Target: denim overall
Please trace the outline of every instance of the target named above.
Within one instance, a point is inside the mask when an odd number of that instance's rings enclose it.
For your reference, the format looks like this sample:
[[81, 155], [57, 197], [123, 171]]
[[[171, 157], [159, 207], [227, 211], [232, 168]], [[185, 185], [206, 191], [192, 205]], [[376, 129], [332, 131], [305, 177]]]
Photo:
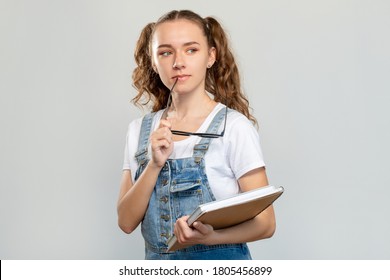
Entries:
[[[191, 214], [194, 209], [200, 204], [216, 200], [210, 188], [205, 171], [205, 166], [204, 157], [212, 140], [211, 138], [202, 138], [199, 144], [195, 145], [192, 157], [179, 159], [168, 159], [161, 170], [149, 202], [141, 227], [142, 234], [145, 240], [145, 259], [161, 259], [166, 260], [179, 259], [236, 259], [251, 259], [250, 253], [246, 244], [227, 244], [207, 246], [205, 245], [196, 245], [180, 250], [173, 252], [166, 252], [167, 248], [167, 242], [173, 233], [175, 221], [182, 216]], [[149, 159], [147, 153], [152, 122], [155, 113], [150, 113], [143, 118], [138, 146], [138, 150], [135, 156], [138, 163], [138, 167], [135, 178], [136, 181], [145, 168]], [[218, 128], [224, 119], [226, 110], [223, 108], [216, 115], [208, 128], [207, 133], [217, 133]]]

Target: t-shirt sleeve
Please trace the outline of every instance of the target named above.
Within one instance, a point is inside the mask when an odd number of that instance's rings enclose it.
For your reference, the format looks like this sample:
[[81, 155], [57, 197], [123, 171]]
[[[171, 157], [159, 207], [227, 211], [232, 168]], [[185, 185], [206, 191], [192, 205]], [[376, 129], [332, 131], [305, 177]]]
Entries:
[[229, 131], [227, 131], [228, 147], [228, 159], [236, 179], [238, 179], [251, 170], [265, 166], [265, 164], [261, 147], [259, 134], [254, 126], [244, 115], [240, 115], [233, 120], [232, 121]]
[[129, 132], [130, 124], [127, 132], [125, 145], [124, 154], [123, 170], [129, 170], [131, 169], [130, 164], [129, 145]]
[[142, 118], [133, 121], [129, 124], [126, 136], [126, 140], [125, 144], [124, 153], [123, 170], [130, 170], [134, 181], [134, 178], [137, 167], [137, 162], [134, 156], [137, 150], [138, 146], [139, 137], [140, 131], [140, 127], [142, 122]]

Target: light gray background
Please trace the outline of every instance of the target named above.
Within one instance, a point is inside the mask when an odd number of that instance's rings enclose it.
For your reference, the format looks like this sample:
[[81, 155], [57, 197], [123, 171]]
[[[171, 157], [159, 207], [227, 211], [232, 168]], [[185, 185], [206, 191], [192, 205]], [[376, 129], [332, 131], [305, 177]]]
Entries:
[[0, 0], [0, 125], [1, 129], [0, 148], [0, 259], [143, 259], [143, 241], [139, 231], [127, 236], [117, 228], [116, 207], [126, 130], [129, 122], [144, 113], [128, 103], [135, 92], [131, 85], [134, 46], [142, 27], [172, 9], [191, 9], [204, 16], [213, 15], [220, 19], [230, 35], [242, 75], [244, 87], [260, 125], [262, 143], [271, 184], [285, 186], [286, 192], [275, 204], [278, 227], [273, 239], [250, 243], [254, 259], [390, 259], [389, 153], [390, 133], [389, 95], [390, 59], [390, 1], [305, 0], [237, 1], [150, 1]]

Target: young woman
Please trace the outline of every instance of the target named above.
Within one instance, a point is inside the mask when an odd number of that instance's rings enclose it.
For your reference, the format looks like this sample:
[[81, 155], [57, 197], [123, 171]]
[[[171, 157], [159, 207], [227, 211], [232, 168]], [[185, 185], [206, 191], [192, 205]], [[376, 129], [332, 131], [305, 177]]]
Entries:
[[[256, 121], [249, 111], [249, 103], [241, 91], [238, 70], [225, 33], [218, 21], [211, 17], [203, 18], [190, 10], [170, 11], [155, 23], [148, 24], [143, 30], [137, 43], [135, 54], [137, 66], [133, 74], [134, 85], [139, 91], [133, 101], [140, 106], [152, 103], [152, 113], [130, 123], [127, 136], [124, 165], [118, 204], [118, 220], [120, 228], [129, 234], [140, 224], [145, 243], [146, 259], [252, 259], [246, 243], [273, 236], [275, 228], [274, 210], [271, 206], [250, 221], [225, 229], [215, 230], [209, 225], [197, 222], [190, 228], [185, 221], [198, 204], [228, 197], [263, 186], [268, 185], [258, 134], [254, 126]], [[167, 253], [167, 240], [174, 234], [181, 244], [191, 245], [184, 249]]]

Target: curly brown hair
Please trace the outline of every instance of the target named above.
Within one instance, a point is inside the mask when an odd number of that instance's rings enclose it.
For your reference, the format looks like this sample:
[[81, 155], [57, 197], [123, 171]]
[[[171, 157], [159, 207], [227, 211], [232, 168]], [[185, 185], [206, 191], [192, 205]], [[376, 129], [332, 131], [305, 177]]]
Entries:
[[138, 90], [138, 94], [132, 100], [135, 105], [143, 106], [151, 102], [153, 103], [152, 111], [154, 112], [165, 108], [169, 95], [169, 89], [164, 85], [159, 76], [153, 69], [152, 63], [151, 40], [156, 26], [164, 22], [185, 19], [190, 21], [198, 25], [206, 36], [209, 48], [214, 47], [216, 50], [216, 60], [212, 67], [207, 69], [205, 85], [205, 89], [214, 96], [214, 101], [222, 103], [229, 107], [238, 111], [243, 114], [255, 124], [257, 124], [256, 120], [249, 111], [249, 102], [241, 89], [239, 73], [226, 33], [218, 21], [212, 17], [203, 18], [194, 12], [187, 10], [174, 10], [162, 16], [156, 23], [149, 23], [143, 29], [137, 42], [134, 54], [135, 61], [137, 65], [133, 72], [133, 86]]

